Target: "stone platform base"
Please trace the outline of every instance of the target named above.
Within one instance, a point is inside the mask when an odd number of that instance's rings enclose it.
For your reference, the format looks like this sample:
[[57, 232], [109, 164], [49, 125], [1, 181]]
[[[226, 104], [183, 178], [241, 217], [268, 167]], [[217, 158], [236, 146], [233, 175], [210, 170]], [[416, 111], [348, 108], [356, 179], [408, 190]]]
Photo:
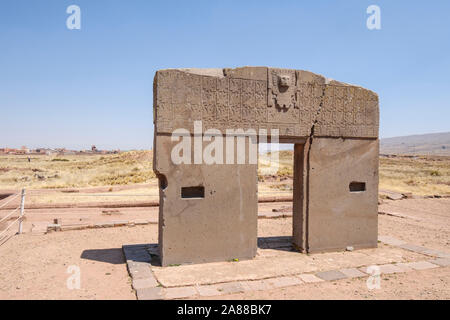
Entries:
[[132, 285], [139, 300], [170, 299], [181, 299], [214, 296], [250, 291], [265, 290], [325, 281], [337, 281], [343, 279], [362, 277], [369, 277], [370, 270], [368, 266], [378, 266], [381, 274], [399, 273], [450, 266], [450, 254], [407, 243], [388, 236], [379, 236], [379, 248], [354, 251], [314, 254], [307, 255], [294, 251], [291, 244], [291, 237], [267, 237], [258, 239], [258, 253], [256, 259], [243, 261], [232, 260], [228, 262], [223, 262], [189, 265], [176, 265], [165, 267], [160, 266], [157, 244], [124, 245], [123, 249], [129, 273], [132, 279]]

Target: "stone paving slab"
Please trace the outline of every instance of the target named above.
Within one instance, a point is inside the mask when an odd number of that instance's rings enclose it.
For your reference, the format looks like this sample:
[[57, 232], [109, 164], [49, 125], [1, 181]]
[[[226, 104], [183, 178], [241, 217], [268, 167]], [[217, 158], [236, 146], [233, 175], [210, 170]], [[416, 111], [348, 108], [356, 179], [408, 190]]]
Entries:
[[117, 220], [112, 222], [114, 225], [114, 227], [125, 226], [129, 224], [129, 221], [127, 220]]
[[137, 299], [140, 300], [160, 300], [164, 298], [163, 293], [163, 288], [161, 287], [156, 287], [152, 288], [147, 288], [136, 290]]
[[400, 264], [384, 264], [386, 265], [381, 265], [379, 266], [381, 274], [388, 274], [401, 273], [409, 271], [411, 271], [404, 267]]
[[151, 267], [157, 280], [165, 287], [200, 285], [238, 281], [260, 280], [284, 276], [294, 276], [304, 273], [312, 273], [379, 264], [398, 262], [416, 261], [423, 259], [422, 255], [385, 245], [375, 249], [363, 249], [350, 252], [338, 252], [320, 253], [308, 255], [297, 252], [268, 249], [258, 249], [258, 253], [255, 259], [236, 262], [218, 262], [205, 264], [183, 265], [167, 268], [156, 266]]
[[300, 278], [296, 277], [278, 277], [276, 278], [268, 279], [264, 280], [267, 284], [269, 288], [280, 288], [298, 285], [303, 283], [303, 282]]
[[444, 258], [450, 258], [450, 254], [440, 251], [432, 249], [428, 249], [424, 251], [424, 255], [425, 254], [435, 257]]
[[132, 287], [136, 292], [137, 300], [149, 300], [164, 299], [164, 292], [155, 278], [151, 268], [152, 257], [149, 250], [154, 247], [147, 245], [128, 245], [123, 247], [123, 251], [124, 253], [128, 271], [132, 280]]
[[441, 258], [450, 258], [450, 253], [424, 247], [404, 242], [404, 241], [388, 236], [380, 236], [378, 237], [379, 241], [380, 241], [389, 245], [397, 247], [414, 252], [422, 254], [436, 257]]
[[301, 274], [298, 276], [303, 282], [308, 283], [312, 283], [323, 282], [324, 280], [319, 278], [316, 276], [312, 274]]
[[128, 265], [129, 272], [131, 277], [134, 279], [144, 279], [153, 278], [153, 274], [151, 269], [150, 266], [140, 265]]
[[240, 282], [232, 282], [220, 284], [216, 285], [218, 286], [218, 291], [219, 291], [223, 294], [230, 294], [244, 292], [250, 290], [245, 286], [245, 282], [244, 282], [238, 281]]
[[382, 265], [376, 265], [365, 267], [363, 267], [359, 268], [360, 271], [365, 273], [370, 274], [369, 270], [371, 267], [375, 267], [379, 268], [380, 274], [388, 274], [401, 273], [409, 271], [406, 267], [402, 267], [397, 264], [384, 264]]
[[450, 258], [436, 258], [438, 259], [430, 260], [429, 261], [430, 263], [443, 267], [450, 266]]
[[333, 270], [329, 271], [319, 272], [315, 274], [317, 277], [322, 279], [326, 281], [331, 281], [343, 279], [347, 278], [347, 276], [343, 273], [337, 270]]
[[251, 291], [261, 291], [268, 290], [271, 288], [270, 284], [267, 280], [263, 280], [247, 281], [246, 283], [248, 287], [249, 287]]
[[189, 286], [187, 287], [181, 287], [169, 288], [165, 289], [164, 294], [164, 298], [167, 299], [179, 299], [191, 297], [196, 295], [197, 291], [195, 287], [193, 286]]
[[397, 239], [389, 236], [380, 236], [382, 235], [378, 236], [378, 240], [384, 243], [395, 246], [399, 246], [405, 244], [406, 244], [406, 242], [402, 240]]
[[[158, 253], [158, 247], [154, 244], [150, 245], [146, 244], [123, 246], [125, 256], [133, 287], [139, 300], [174, 299], [181, 299], [198, 296], [203, 297], [271, 289], [350, 278], [367, 277], [367, 266], [379, 266], [381, 274], [391, 274], [419, 270], [426, 270], [450, 265], [450, 258], [438, 256], [446, 253], [411, 244], [386, 236], [378, 239], [391, 246], [401, 248], [397, 249], [385, 245], [375, 249], [365, 249], [354, 252], [341, 252], [307, 255], [303, 255], [297, 252], [289, 252], [290, 241], [284, 237], [269, 237], [258, 241], [259, 245], [268, 249], [260, 250], [271, 254], [258, 254], [257, 258], [253, 260], [241, 261], [237, 263], [227, 262], [211, 263], [204, 265], [186, 265], [173, 268], [161, 268], [154, 263]], [[216, 274], [231, 274], [231, 280], [218, 283], [198, 283], [194, 285], [185, 285], [179, 286], [187, 276], [192, 278], [192, 273], [208, 274], [207, 280], [217, 281]], [[159, 281], [158, 276], [160, 270], [176, 277], [172, 281], [175, 285], [165, 285]], [[432, 255], [438, 258], [425, 261], [423, 255]], [[277, 268], [279, 272], [267, 278], [273, 268]], [[198, 275], [194, 274], [194, 280]], [[262, 278], [257, 278], [266, 275]]]
[[399, 265], [404, 265], [415, 270], [425, 270], [429, 269], [438, 268], [439, 266], [430, 262], [426, 261], [418, 261], [416, 262], [402, 263]]
[[246, 281], [238, 281], [234, 282], [230, 282], [217, 284], [197, 286], [196, 288], [201, 296], [210, 296], [227, 294], [240, 293], [246, 291], [251, 291], [250, 287], [247, 285]]
[[362, 272], [356, 268], [343, 268], [345, 269], [340, 269], [339, 271], [344, 274], [347, 278], [353, 278], [366, 277], [367, 275], [366, 273]]
[[202, 286], [197, 286], [196, 288], [201, 297], [217, 296], [222, 294], [221, 291], [218, 290], [218, 286], [214, 285], [200, 285]]
[[132, 285], [133, 289], [137, 290], [142, 289], [156, 287], [158, 286], [156, 279], [155, 280], [152, 274], [151, 277], [138, 279], [133, 279], [132, 281]]

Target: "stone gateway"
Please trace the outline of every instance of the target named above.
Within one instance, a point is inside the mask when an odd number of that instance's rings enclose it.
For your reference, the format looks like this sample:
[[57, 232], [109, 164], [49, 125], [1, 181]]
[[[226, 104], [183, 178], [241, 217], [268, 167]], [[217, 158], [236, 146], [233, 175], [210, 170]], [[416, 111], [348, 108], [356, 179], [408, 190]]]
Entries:
[[[379, 132], [379, 111], [377, 94], [361, 87], [332, 80], [307, 71], [264, 67], [243, 67], [234, 69], [171, 69], [157, 71], [154, 80], [154, 170], [158, 177], [160, 193], [159, 220], [159, 248], [162, 265], [209, 262], [237, 259], [252, 259], [257, 253], [257, 163], [251, 160], [251, 146], [263, 141], [248, 132], [267, 133], [269, 138], [276, 131], [280, 143], [294, 143], [293, 238], [294, 246], [301, 252], [341, 251], [350, 246], [356, 248], [377, 247], [377, 217]], [[215, 155], [220, 150], [238, 160], [243, 158], [247, 161], [206, 162], [198, 161], [195, 156], [197, 149], [206, 150], [215, 136], [225, 134], [228, 130], [234, 130], [246, 147], [244, 154], [228, 143], [215, 144]], [[192, 161], [173, 162], [173, 150], [180, 141], [173, 136], [174, 132], [190, 137], [192, 154], [183, 154]]]

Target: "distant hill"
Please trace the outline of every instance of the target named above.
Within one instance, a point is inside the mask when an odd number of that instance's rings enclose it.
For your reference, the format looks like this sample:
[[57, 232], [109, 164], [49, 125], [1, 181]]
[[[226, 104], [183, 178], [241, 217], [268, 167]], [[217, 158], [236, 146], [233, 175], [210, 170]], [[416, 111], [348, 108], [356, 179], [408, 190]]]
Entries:
[[443, 133], [438, 133], [397, 137], [381, 139], [380, 142], [380, 154], [407, 154], [411, 155], [415, 154], [420, 155], [443, 155], [450, 156], [450, 132]]

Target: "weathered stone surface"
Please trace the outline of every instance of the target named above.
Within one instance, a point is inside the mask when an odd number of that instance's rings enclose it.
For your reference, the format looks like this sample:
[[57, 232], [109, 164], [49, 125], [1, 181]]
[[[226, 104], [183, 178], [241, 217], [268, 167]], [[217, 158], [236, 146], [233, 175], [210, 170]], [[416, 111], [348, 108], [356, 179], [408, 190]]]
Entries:
[[132, 263], [132, 265], [137, 265], [138, 262], [145, 263], [146, 263], [146, 265], [150, 266], [151, 259], [152, 259], [149, 253], [149, 245], [123, 245], [123, 250], [126, 261]]
[[363, 267], [357, 268], [362, 272], [368, 274], [372, 274], [369, 272], [369, 268], [374, 267], [378, 267], [379, 269], [380, 274], [390, 274], [408, 272], [413, 270], [405, 264], [401, 263], [389, 263], [391, 264], [376, 265], [378, 266]]
[[163, 288], [159, 287], [155, 287], [151, 288], [145, 288], [136, 290], [137, 299], [140, 300], [161, 300], [165, 297], [164, 296]]
[[[309, 252], [345, 249], [350, 246], [356, 248], [377, 247], [378, 135], [379, 119], [378, 96], [370, 90], [328, 79], [309, 71], [262, 67], [244, 67], [235, 69], [173, 69], [157, 71], [154, 81], [154, 170], [160, 180], [159, 247], [162, 266], [177, 264], [250, 259], [256, 255], [257, 207], [257, 163], [249, 160], [249, 148], [261, 142], [250, 135], [265, 131], [269, 134], [279, 132], [280, 142], [295, 143], [293, 223], [294, 243], [299, 250]], [[222, 137], [228, 129], [241, 129], [246, 152], [233, 155], [230, 164], [206, 164], [194, 154], [197, 147], [203, 150], [209, 146], [213, 137]], [[193, 152], [188, 157], [190, 163], [175, 164], [171, 156], [178, 139], [172, 140], [171, 134], [177, 129], [185, 129], [183, 137], [191, 137], [190, 148]], [[183, 195], [183, 190], [202, 190], [195, 197]], [[228, 143], [224, 143], [216, 152], [227, 154]], [[236, 162], [237, 158], [245, 158], [244, 164]], [[232, 139], [233, 150], [236, 139]]]
[[149, 279], [153, 278], [153, 274], [150, 265], [140, 265], [128, 264], [128, 267], [130, 275], [133, 279]]
[[316, 276], [326, 281], [333, 281], [347, 278], [347, 276], [343, 273], [337, 270], [330, 270], [332, 271], [328, 271], [320, 272], [316, 273]]
[[158, 285], [157, 281], [156, 280], [152, 275], [151, 277], [143, 278], [138, 278], [140, 277], [133, 278], [132, 283], [132, 285], [133, 289], [137, 290], [147, 288], [157, 287]]
[[56, 231], [61, 231], [61, 225], [59, 224], [48, 224], [47, 227], [47, 232]]
[[170, 69], [158, 71], [155, 76], [155, 124], [157, 133], [170, 133], [177, 128], [186, 128], [193, 131], [192, 122], [200, 119], [206, 128], [225, 129], [229, 123], [235, 123], [242, 127], [257, 126], [264, 129], [279, 128], [281, 136], [309, 136], [314, 122], [316, 122], [316, 136], [339, 137], [378, 137], [379, 117], [378, 96], [369, 90], [335, 81], [327, 81], [324, 77], [307, 71], [264, 67], [246, 67], [234, 69], [191, 69]]
[[197, 291], [194, 286], [190, 286], [188, 287], [181, 287], [169, 288], [165, 289], [164, 297], [167, 299], [179, 299], [191, 297], [197, 295]]
[[[216, 164], [208, 165], [184, 164], [176, 165], [171, 162], [171, 148], [172, 144], [170, 136], [157, 136], [156, 140], [154, 168], [160, 178], [167, 182], [166, 187], [160, 189], [159, 245], [161, 261], [163, 266], [174, 264], [210, 262], [237, 259], [241, 260], [250, 259], [255, 256], [257, 247], [257, 164]], [[204, 198], [181, 198], [181, 188], [200, 186], [204, 189]], [[247, 145], [250, 140], [246, 137]]]
[[[135, 225], [143, 225], [150, 224], [151, 222], [151, 220], [147, 219], [137, 219], [133, 221]], [[155, 221], [157, 224], [157, 219]]]
[[406, 243], [404, 244], [398, 245], [398, 247], [411, 251], [418, 253], [424, 254], [428, 254], [431, 252], [430, 249], [420, 246], [412, 244]]
[[302, 274], [298, 276], [303, 282], [308, 283], [312, 283], [321, 282], [325, 280], [319, 278], [316, 276], [312, 274]]
[[280, 277], [268, 279], [265, 280], [266, 283], [268, 283], [268, 286], [274, 288], [279, 288], [293, 286], [298, 285], [303, 283], [299, 278], [286, 276], [287, 277]]
[[396, 246], [398, 246], [406, 244], [406, 242], [402, 240], [397, 239], [389, 236], [383, 236], [379, 235], [378, 238], [378, 240], [389, 245]]
[[415, 270], [425, 270], [429, 269], [438, 268], [439, 266], [428, 261], [415, 261], [417, 262], [399, 263], [399, 265], [404, 266], [411, 268]]
[[247, 281], [246, 283], [250, 290], [255, 291], [262, 291], [271, 289], [272, 287], [269, 281], [265, 280], [257, 280], [253, 281]]
[[436, 258], [438, 259], [430, 260], [429, 261], [429, 262], [435, 265], [437, 265], [443, 267], [450, 266], [450, 258]]
[[400, 264], [385, 264], [383, 265], [379, 265], [380, 270], [381, 274], [385, 274], [400, 273], [404, 272], [409, 271], [408, 269], [404, 267]]
[[222, 294], [217, 285], [201, 285], [196, 287], [197, 291], [199, 292], [200, 296], [206, 297], [213, 296], [217, 296]]
[[[311, 144], [309, 156], [309, 176], [306, 190], [309, 201], [308, 210], [308, 225], [304, 227], [309, 231], [302, 234], [309, 236], [306, 240], [308, 252], [317, 252], [343, 250], [349, 245], [356, 249], [377, 247], [378, 213], [377, 199], [378, 185], [378, 151], [379, 147], [378, 140], [327, 138], [314, 138]], [[363, 184], [363, 191], [351, 191], [350, 187], [353, 182]]]
[[246, 281], [237, 281], [235, 282], [230, 282], [217, 284], [197, 286], [196, 288], [201, 296], [211, 296], [229, 294], [238, 293], [251, 290], [249, 286], [248, 286]]
[[396, 193], [392, 192], [387, 195], [387, 197], [388, 199], [393, 200], [400, 200], [404, 198], [403, 194], [399, 193]]
[[364, 277], [368, 275], [360, 271], [356, 268], [347, 268], [345, 269], [340, 269], [339, 271], [345, 275], [345, 276], [349, 278], [353, 278]]
[[245, 286], [245, 282], [240, 282], [242, 281], [238, 282], [232, 282], [220, 284], [216, 285], [218, 286], [218, 291], [219, 291], [223, 294], [227, 294], [238, 293], [242, 292], [247, 291]]
[[116, 226], [113, 224], [115, 223], [96, 223], [98, 224], [94, 224], [94, 228], [108, 228]]
[[129, 222], [130, 221], [122, 220], [116, 220], [118, 221], [113, 221], [114, 228], [115, 227], [122, 226], [126, 226]]

